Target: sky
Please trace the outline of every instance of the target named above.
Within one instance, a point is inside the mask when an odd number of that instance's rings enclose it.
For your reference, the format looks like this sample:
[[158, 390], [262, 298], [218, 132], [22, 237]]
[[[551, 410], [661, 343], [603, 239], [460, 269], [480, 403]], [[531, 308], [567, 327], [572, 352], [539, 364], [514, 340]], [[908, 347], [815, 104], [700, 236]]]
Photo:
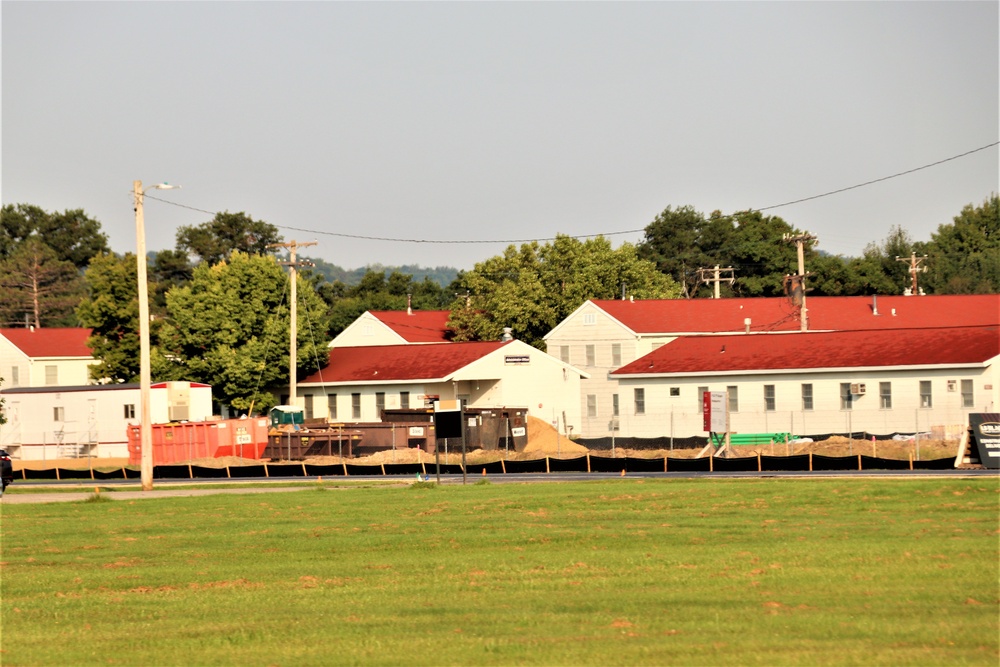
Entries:
[[467, 268], [525, 240], [605, 234], [616, 245], [641, 242], [644, 228], [667, 206], [728, 213], [757, 208], [817, 237], [819, 250], [854, 257], [899, 225], [916, 241], [925, 241], [969, 204], [978, 205], [998, 189], [1000, 19], [995, 2], [16, 2], [2, 1], [2, 203], [29, 203], [51, 211], [80, 208], [100, 222], [114, 252], [135, 252], [136, 232], [131, 193], [133, 182], [181, 184], [182, 190], [149, 191], [143, 208], [149, 250], [175, 248], [177, 228], [208, 222], [217, 211], [242, 212], [276, 226], [286, 241], [318, 242], [303, 253], [351, 269], [375, 264]]

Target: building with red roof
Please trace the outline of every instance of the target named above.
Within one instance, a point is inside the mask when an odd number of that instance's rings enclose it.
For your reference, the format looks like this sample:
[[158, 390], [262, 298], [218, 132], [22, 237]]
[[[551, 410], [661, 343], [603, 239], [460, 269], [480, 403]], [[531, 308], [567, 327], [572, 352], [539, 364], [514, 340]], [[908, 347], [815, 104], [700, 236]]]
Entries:
[[430, 311], [408, 310], [406, 311], [366, 311], [332, 340], [329, 347], [347, 347], [410, 344], [442, 343], [450, 340], [450, 331], [447, 324], [451, 311]]
[[[802, 324], [800, 309], [786, 297], [684, 300], [588, 300], [544, 337], [549, 353], [588, 372], [592, 378], [583, 382], [581, 401], [582, 424], [580, 433], [585, 437], [605, 437], [623, 428], [625, 396], [619, 393], [619, 379], [611, 373], [682, 337], [777, 334], [784, 336], [801, 333]], [[971, 326], [985, 327], [1000, 325], [1000, 294], [974, 295], [832, 297], [807, 297], [806, 328], [809, 332], [864, 331], [894, 331]]]
[[94, 384], [89, 375], [89, 367], [97, 362], [87, 344], [92, 329], [86, 328], [0, 328], [0, 378], [4, 378], [1, 385], [7, 388]]
[[328, 362], [322, 369], [296, 383], [306, 418], [324, 418], [329, 421], [360, 422], [379, 421], [382, 409], [430, 407], [435, 400], [462, 400], [472, 408], [526, 407], [531, 415], [557, 423], [566, 431], [579, 424], [580, 381], [586, 374], [521, 341], [381, 345], [354, 347], [335, 346], [330, 351]]

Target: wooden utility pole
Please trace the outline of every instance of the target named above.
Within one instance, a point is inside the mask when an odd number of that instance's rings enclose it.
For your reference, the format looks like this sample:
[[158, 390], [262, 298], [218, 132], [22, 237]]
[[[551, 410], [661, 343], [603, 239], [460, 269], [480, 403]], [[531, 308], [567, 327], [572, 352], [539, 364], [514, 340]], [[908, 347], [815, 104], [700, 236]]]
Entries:
[[[734, 270], [731, 266], [720, 270], [720, 265], [715, 265], [714, 268], [699, 268], [697, 271], [699, 281], [706, 284], [710, 283], [714, 283], [714, 299], [720, 299], [720, 282], [728, 282], [731, 286], [734, 282]], [[728, 272], [728, 276], [721, 277], [722, 272]]]
[[782, 237], [784, 242], [795, 243], [797, 248], [797, 257], [798, 271], [796, 280], [801, 289], [800, 322], [800, 331], [808, 331], [808, 311], [806, 305], [806, 278], [809, 274], [805, 271], [804, 264], [804, 244], [809, 241], [815, 240], [817, 238], [810, 234], [789, 235], [787, 234]]
[[297, 262], [296, 257], [297, 249], [317, 245], [316, 241], [300, 243], [293, 240], [286, 243], [270, 244], [269, 248], [283, 247], [289, 249], [289, 261], [280, 263], [289, 266], [290, 270], [290, 347], [289, 370], [290, 374], [289, 385], [289, 399], [288, 404], [294, 406], [296, 402], [297, 344], [297, 291], [296, 270], [297, 266], [312, 266], [311, 261]]
[[920, 263], [927, 259], [927, 256], [917, 257], [913, 251], [910, 258], [896, 256], [895, 259], [900, 262], [908, 262], [910, 266], [908, 270], [911, 276], [911, 282], [910, 295], [916, 295], [921, 294], [918, 287], [917, 273], [927, 272], [927, 267], [919, 267]]

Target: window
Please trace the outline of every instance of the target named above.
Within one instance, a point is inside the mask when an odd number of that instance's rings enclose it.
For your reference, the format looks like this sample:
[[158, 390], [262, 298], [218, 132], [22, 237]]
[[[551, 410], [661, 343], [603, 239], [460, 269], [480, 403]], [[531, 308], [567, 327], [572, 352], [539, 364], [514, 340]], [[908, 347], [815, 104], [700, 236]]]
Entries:
[[11, 369], [11, 386], [15, 387], [19, 386], [19, 367], [14, 365]]
[[698, 414], [701, 414], [704, 408], [704, 393], [709, 392], [709, 387], [705, 386], [699, 386], [697, 390], [697, 404], [696, 408]]
[[58, 385], [58, 366], [54, 365], [45, 365], [45, 385]]
[[583, 321], [584, 325], [596, 325], [596, 314], [592, 312], [583, 314]]
[[64, 407], [53, 407], [53, 420], [56, 422], [64, 422], [65, 420]]
[[375, 408], [376, 414], [380, 420], [381, 416], [385, 408], [385, 392], [376, 392], [375, 397]]
[[362, 336], [374, 336], [374, 329], [371, 323], [365, 323], [362, 327]]
[[356, 420], [361, 420], [361, 393], [352, 393], [352, 418]]
[[635, 388], [634, 393], [635, 414], [640, 415], [645, 414], [645, 403], [644, 388]]
[[612, 366], [617, 368], [622, 365], [621, 347], [621, 343], [613, 343], [611, 347]]
[[974, 407], [974, 398], [973, 381], [970, 379], [963, 379], [961, 382], [961, 389], [962, 407], [967, 408]]
[[672, 397], [679, 397], [680, 395], [680, 388], [678, 387], [670, 387], [669, 391], [669, 395]]
[[920, 395], [920, 408], [932, 408], [932, 398], [931, 381], [920, 381], [919, 387]]
[[337, 394], [330, 394], [327, 396], [328, 410], [328, 420], [337, 420]]
[[619, 406], [619, 394], [616, 393], [612, 395], [612, 414], [614, 417], [618, 417], [620, 413]]
[[409, 409], [410, 405], [410, 392], [406, 391], [402, 391], [404, 392], [400, 392], [400, 407], [403, 409]]
[[729, 412], [739, 412], [738, 387], [734, 386], [728, 386], [727, 388], [729, 408]]
[[135, 419], [135, 404], [124, 404], [124, 419]]
[[570, 351], [568, 345], [560, 345], [560, 360], [565, 363], [570, 364]]
[[881, 409], [892, 409], [892, 403], [891, 382], [879, 382], [879, 404]]
[[853, 406], [853, 395], [851, 392], [851, 387], [850, 383], [840, 383], [840, 408], [843, 410], [851, 410]]
[[587, 394], [587, 417], [597, 417], [597, 396], [594, 394]]
[[307, 394], [303, 396], [304, 400], [304, 419], [314, 419], [313, 406], [313, 394]]
[[764, 399], [765, 411], [775, 411], [776, 407], [775, 390], [775, 385], [764, 385], [763, 389]]
[[586, 360], [586, 366], [595, 366], [596, 361], [595, 345], [589, 344], [585, 346]]
[[813, 410], [813, 385], [810, 383], [805, 383], [801, 385], [801, 389], [802, 411], [809, 411]]

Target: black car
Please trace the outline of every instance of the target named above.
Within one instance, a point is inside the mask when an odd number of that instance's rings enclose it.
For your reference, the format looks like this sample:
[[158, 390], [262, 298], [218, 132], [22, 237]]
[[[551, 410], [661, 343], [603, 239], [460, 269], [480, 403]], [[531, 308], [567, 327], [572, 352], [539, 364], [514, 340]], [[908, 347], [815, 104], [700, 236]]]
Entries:
[[5, 450], [0, 450], [0, 480], [2, 480], [2, 490], [0, 490], [0, 494], [4, 491], [9, 484], [13, 482], [13, 470], [11, 458]]

